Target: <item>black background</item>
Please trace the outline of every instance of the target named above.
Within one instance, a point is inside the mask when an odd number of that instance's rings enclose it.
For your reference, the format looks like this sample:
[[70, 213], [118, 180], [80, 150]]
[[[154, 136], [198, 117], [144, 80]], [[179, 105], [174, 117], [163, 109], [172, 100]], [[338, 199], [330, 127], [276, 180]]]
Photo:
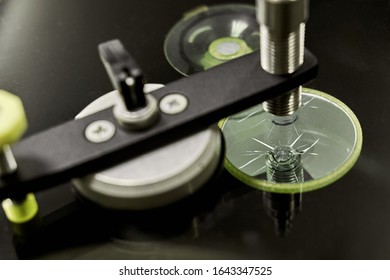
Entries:
[[[203, 258], [310, 259], [390, 259], [390, 176], [388, 160], [390, 136], [388, 118], [390, 99], [390, 0], [316, 0], [310, 2], [310, 18], [307, 26], [306, 45], [320, 60], [320, 74], [310, 86], [333, 95], [347, 104], [359, 118], [363, 129], [363, 150], [358, 163], [347, 175], [329, 187], [303, 195], [302, 210], [293, 221], [293, 228], [286, 237], [276, 236], [272, 219], [265, 213], [261, 192], [241, 185], [224, 172], [214, 185], [223, 190], [213, 195], [213, 199], [200, 198], [191, 202], [199, 206], [184, 212], [168, 209], [116, 218], [126, 220], [120, 227], [118, 221], [108, 225], [103, 221], [105, 214], [71, 210], [71, 214], [57, 222], [55, 230], [49, 228], [43, 251], [16, 245], [3, 214], [0, 215], [0, 258], [34, 257], [43, 258], [132, 258], [136, 259], [149, 258]], [[213, 1], [121, 0], [107, 1], [85, 0], [2, 0], [0, 4], [0, 87], [18, 95], [23, 99], [29, 122], [27, 136], [72, 118], [88, 104], [99, 96], [113, 89], [98, 56], [97, 44], [118, 37], [142, 67], [149, 82], [166, 83], [181, 77], [166, 61], [163, 51], [163, 44], [166, 34], [185, 12], [199, 5], [238, 2], [254, 4], [254, 1]], [[48, 216], [73, 200], [69, 184], [37, 194], [42, 214]]]

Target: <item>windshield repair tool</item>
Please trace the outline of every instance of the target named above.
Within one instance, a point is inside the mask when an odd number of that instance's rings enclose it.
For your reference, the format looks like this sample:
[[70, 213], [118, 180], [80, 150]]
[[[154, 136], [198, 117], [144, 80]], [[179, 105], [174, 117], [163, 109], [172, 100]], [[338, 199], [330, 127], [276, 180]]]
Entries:
[[[289, 91], [314, 78], [317, 73], [317, 60], [309, 51], [305, 51], [305, 63], [293, 74], [286, 76], [271, 75], [259, 67], [258, 58], [259, 52], [252, 53], [227, 62], [205, 71], [172, 82], [150, 93], [157, 101], [160, 107], [165, 97], [174, 93], [179, 93], [186, 98], [188, 104], [185, 110], [177, 114], [160, 113], [159, 120], [145, 130], [135, 131], [124, 129], [112, 112], [111, 108], [100, 111], [81, 119], [69, 121], [26, 138], [15, 144], [12, 148], [15, 159], [18, 164], [17, 174], [8, 180], [0, 179], [0, 198], [3, 199], [20, 194], [25, 194], [48, 188], [69, 180], [99, 171], [163, 145], [209, 127], [224, 117]], [[85, 130], [91, 123], [102, 120], [110, 122], [115, 126], [115, 133], [109, 141], [97, 144], [89, 141], [85, 136]]]

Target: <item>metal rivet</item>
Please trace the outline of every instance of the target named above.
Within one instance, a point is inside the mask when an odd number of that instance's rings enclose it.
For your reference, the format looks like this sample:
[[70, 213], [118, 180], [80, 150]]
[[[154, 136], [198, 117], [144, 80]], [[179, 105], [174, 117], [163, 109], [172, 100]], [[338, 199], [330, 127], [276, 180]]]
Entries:
[[188, 100], [184, 95], [177, 93], [172, 93], [167, 95], [162, 98], [159, 104], [160, 110], [164, 113], [172, 115], [177, 114], [182, 112], [187, 108], [188, 104]]
[[116, 129], [114, 124], [109, 121], [105, 120], [99, 120], [91, 123], [86, 127], [85, 132], [85, 136], [90, 142], [95, 143], [101, 143], [105, 142], [109, 140], [114, 136], [115, 132]]

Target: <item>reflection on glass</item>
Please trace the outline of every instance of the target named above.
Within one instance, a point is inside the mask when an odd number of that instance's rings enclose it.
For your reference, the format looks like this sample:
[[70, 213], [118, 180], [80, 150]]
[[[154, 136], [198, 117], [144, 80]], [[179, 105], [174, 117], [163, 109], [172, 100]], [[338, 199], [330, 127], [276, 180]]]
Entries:
[[302, 195], [298, 193], [296, 194], [282, 194], [266, 192], [263, 192], [263, 198], [264, 208], [266, 212], [274, 221], [275, 231], [277, 235], [283, 237], [287, 235], [291, 229], [294, 217], [298, 214], [301, 209], [302, 201]]

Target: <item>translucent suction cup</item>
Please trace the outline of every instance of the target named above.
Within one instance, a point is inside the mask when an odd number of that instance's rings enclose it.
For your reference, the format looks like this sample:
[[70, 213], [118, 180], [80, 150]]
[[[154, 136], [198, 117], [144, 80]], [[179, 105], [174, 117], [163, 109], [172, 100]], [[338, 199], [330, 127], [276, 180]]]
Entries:
[[164, 49], [165, 55], [169, 63], [179, 72], [184, 75], [188, 75], [211, 68], [227, 61], [252, 52], [253, 51], [259, 49], [259, 26], [257, 22], [255, 8], [249, 5], [235, 4], [236, 5], [227, 4], [208, 7], [204, 6], [189, 13], [170, 30], [166, 38], [164, 45]]
[[227, 118], [220, 123], [226, 142], [226, 159], [225, 166], [232, 175], [248, 185], [267, 191], [279, 193], [293, 193], [304, 192], [317, 189], [332, 183], [344, 175], [356, 162], [360, 153], [362, 145], [362, 131], [358, 120], [352, 111], [343, 103], [330, 95], [312, 89], [304, 88], [302, 94], [302, 106], [294, 115], [283, 117], [276, 117], [264, 111], [261, 104]]

